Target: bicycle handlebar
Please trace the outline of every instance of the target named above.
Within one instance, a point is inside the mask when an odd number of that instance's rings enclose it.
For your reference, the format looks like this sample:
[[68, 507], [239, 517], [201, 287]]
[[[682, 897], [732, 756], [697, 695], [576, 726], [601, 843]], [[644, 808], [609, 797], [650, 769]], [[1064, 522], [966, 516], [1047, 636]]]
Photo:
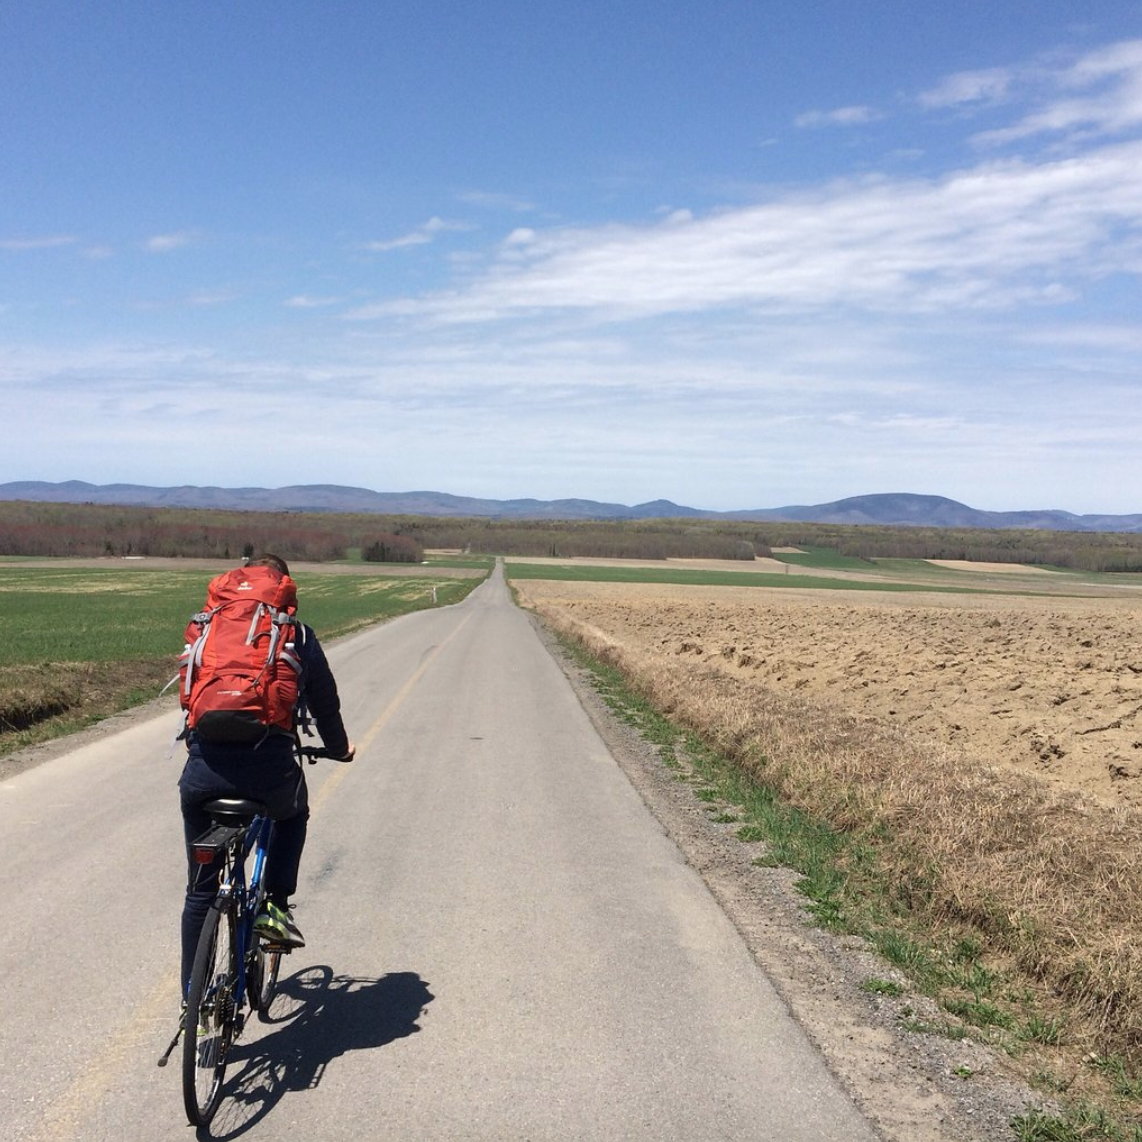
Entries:
[[353, 757], [344, 757], [336, 755], [326, 747], [319, 747], [300, 745], [296, 747], [297, 758], [306, 760], [309, 764], [313, 765], [320, 759], [328, 759], [344, 763], [352, 762]]

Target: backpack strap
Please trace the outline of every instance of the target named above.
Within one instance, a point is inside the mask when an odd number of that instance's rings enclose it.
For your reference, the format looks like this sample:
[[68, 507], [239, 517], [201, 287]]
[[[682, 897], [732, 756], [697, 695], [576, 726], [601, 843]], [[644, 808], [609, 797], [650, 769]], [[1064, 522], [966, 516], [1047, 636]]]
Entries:
[[307, 640], [307, 628], [302, 622], [296, 622], [295, 629], [295, 659], [298, 665], [299, 681], [299, 692], [296, 710], [296, 727], [299, 737], [302, 732], [308, 737], [313, 737], [312, 720], [309, 714], [305, 693], [305, 657], [304, 650]]
[[190, 695], [196, 666], [201, 666], [205, 644], [211, 621], [215, 613], [221, 608], [214, 609], [200, 612], [192, 616], [191, 622], [199, 625], [200, 632], [197, 638], [187, 651], [187, 665], [185, 677], [184, 692], [187, 697]]

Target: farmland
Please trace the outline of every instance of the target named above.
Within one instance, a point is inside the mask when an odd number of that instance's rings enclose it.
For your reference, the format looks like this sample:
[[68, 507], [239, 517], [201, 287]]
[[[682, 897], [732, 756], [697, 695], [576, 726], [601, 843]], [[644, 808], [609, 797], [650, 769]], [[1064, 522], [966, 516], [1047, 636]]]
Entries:
[[[0, 757], [22, 746], [75, 729], [115, 711], [155, 697], [173, 674], [187, 618], [201, 607], [208, 579], [228, 565], [209, 561], [149, 561], [138, 564], [93, 560], [52, 562], [44, 565], [0, 564]], [[328, 640], [402, 613], [461, 600], [484, 576], [484, 568], [392, 568], [362, 564], [350, 567], [295, 566], [303, 619]]]
[[[757, 559], [512, 557], [506, 567], [517, 597], [558, 633], [622, 676], [634, 692], [717, 753], [767, 799], [830, 833], [840, 853], [821, 882], [806, 874], [815, 913], [863, 934], [878, 948], [923, 948], [908, 957], [928, 967], [923, 989], [1031, 1068], [1078, 1092], [1098, 1084], [1092, 1058], [1122, 1071], [1121, 1089], [1142, 1091], [1142, 915], [1135, 884], [1142, 818], [1142, 575], [963, 559], [954, 549], [924, 560], [777, 545]], [[0, 753], [153, 696], [172, 673], [186, 617], [199, 606], [207, 578], [228, 565], [211, 560], [86, 560], [0, 563], [0, 694], [9, 731], [0, 735]], [[389, 567], [345, 562], [297, 565], [303, 616], [326, 638], [422, 606], [458, 601], [483, 577], [489, 563], [469, 556], [438, 565]], [[873, 870], [848, 884], [872, 854]]]
[[613, 579], [603, 570], [556, 570], [557, 578], [532, 580], [544, 571], [533, 566], [520, 575], [514, 563], [509, 569], [525, 603], [566, 622], [599, 630], [631, 652], [734, 678], [746, 685], [836, 704], [924, 736], [926, 742], [965, 752], [978, 762], [1023, 770], [1113, 804], [1142, 805], [1142, 591], [1115, 597], [1042, 594], [1049, 587], [1080, 591], [1080, 583], [1027, 581], [1031, 577], [979, 573], [977, 590], [964, 585], [962, 573], [915, 584], [758, 575], [751, 586], [745, 573], [685, 570], [670, 583], [664, 570], [645, 568], [649, 581], [637, 582], [637, 568], [624, 569]]
[[[1142, 845], [1142, 583], [1137, 576], [1082, 575], [951, 560], [945, 565], [889, 561], [873, 569], [845, 567], [842, 560], [807, 558], [785, 578], [769, 569], [726, 586], [724, 566], [687, 567], [677, 581], [633, 582], [631, 571], [566, 564], [548, 580], [536, 565], [508, 571], [520, 602], [604, 669], [616, 670], [635, 697], [659, 712], [721, 761], [692, 763], [690, 773], [717, 819], [741, 821], [742, 840], [763, 838], [801, 873], [810, 908], [824, 923], [861, 934], [940, 1005], [942, 1026], [999, 1045], [1027, 1078], [1076, 1099], [1099, 1098], [1131, 1119], [1138, 1113], [1142, 1056], [1142, 918], [1136, 868]], [[803, 820], [804, 844], [770, 832], [775, 813]], [[827, 590], [812, 590], [797, 580], [815, 574]]]

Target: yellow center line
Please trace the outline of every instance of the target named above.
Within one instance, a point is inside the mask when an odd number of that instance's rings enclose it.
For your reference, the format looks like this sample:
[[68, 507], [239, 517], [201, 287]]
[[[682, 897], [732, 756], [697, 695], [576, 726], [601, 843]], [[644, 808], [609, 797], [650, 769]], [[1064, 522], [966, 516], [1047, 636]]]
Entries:
[[[430, 651], [369, 728], [356, 744], [357, 756], [365, 752], [403, 703], [437, 657], [460, 632], [471, 618], [470, 612], [462, 620], [448, 637]], [[352, 765], [344, 765], [333, 772], [310, 801], [311, 814], [323, 804], [349, 773]]]
[[[178, 975], [174, 969], [166, 973], [136, 1008], [128, 1022], [109, 1036], [98, 1054], [83, 1070], [64, 1094], [49, 1106], [38, 1126], [30, 1136], [29, 1142], [64, 1142], [80, 1135], [90, 1118], [92, 1105], [116, 1089], [115, 1074], [131, 1069], [133, 1061], [141, 1057], [152, 1067], [177, 1026]], [[180, 1054], [175, 1052], [168, 1073], [180, 1073]], [[162, 1027], [162, 1032], [156, 1036], [156, 1029]]]

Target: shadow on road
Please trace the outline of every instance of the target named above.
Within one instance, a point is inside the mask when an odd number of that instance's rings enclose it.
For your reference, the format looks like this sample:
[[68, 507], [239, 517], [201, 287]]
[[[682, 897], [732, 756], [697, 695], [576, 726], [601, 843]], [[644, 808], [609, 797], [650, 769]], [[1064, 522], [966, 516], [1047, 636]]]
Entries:
[[[275, 1028], [255, 1041], [240, 1040], [231, 1053], [223, 1101], [209, 1130], [198, 1130], [199, 1139], [234, 1139], [268, 1115], [285, 1093], [317, 1088], [330, 1062], [351, 1051], [375, 1049], [420, 1031], [418, 1020], [434, 997], [421, 977], [413, 972], [392, 973], [377, 979], [335, 975], [329, 966], [312, 966], [280, 982], [273, 1004], [262, 1020]], [[248, 1025], [248, 1034], [254, 1032], [254, 1025]]]

